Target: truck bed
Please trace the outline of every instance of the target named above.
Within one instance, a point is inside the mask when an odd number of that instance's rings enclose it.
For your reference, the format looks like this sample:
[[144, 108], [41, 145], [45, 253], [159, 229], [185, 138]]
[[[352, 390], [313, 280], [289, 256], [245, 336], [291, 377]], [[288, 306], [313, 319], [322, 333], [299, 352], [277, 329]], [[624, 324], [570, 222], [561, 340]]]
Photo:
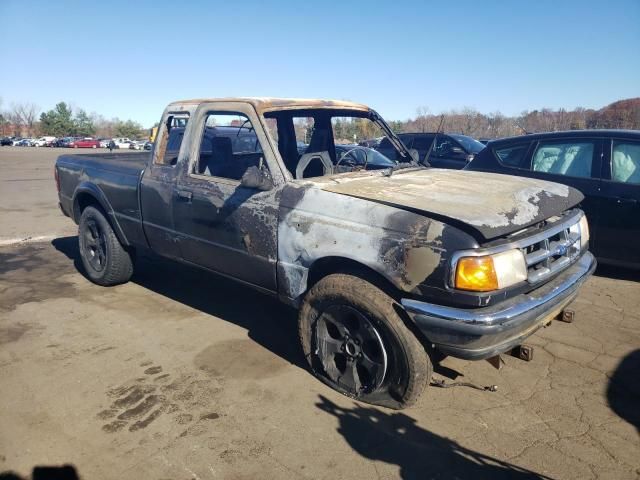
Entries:
[[123, 243], [145, 243], [142, 229], [138, 190], [140, 177], [150, 157], [151, 152], [128, 152], [126, 153], [107, 153], [62, 155], [57, 159], [56, 166], [60, 187], [60, 205], [64, 213], [70, 216], [78, 223], [80, 219], [74, 210], [74, 199], [88, 189], [92, 189], [94, 197], [99, 199], [102, 207], [111, 218], [114, 224], [116, 232]]
[[152, 152], [144, 152], [110, 153], [81, 154], [61, 155], [58, 159], [58, 164], [80, 165], [85, 168], [96, 168], [107, 171], [115, 171], [119, 173], [138, 176], [145, 167]]

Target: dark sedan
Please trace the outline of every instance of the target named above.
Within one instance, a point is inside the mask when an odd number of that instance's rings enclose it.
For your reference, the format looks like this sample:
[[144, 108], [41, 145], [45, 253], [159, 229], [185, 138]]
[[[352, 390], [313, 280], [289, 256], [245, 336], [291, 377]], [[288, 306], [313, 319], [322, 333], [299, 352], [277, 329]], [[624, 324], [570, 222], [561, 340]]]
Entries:
[[[427, 156], [430, 165], [437, 168], [462, 169], [483, 149], [484, 145], [471, 137], [459, 134], [447, 133], [402, 133], [397, 135], [407, 147], [417, 151], [419, 161], [423, 163]], [[375, 149], [387, 156], [394, 155], [395, 150], [388, 138], [384, 138]]]
[[370, 170], [394, 167], [396, 163], [374, 149], [357, 145], [335, 145], [336, 157], [336, 172], [349, 171], [360, 168]]
[[632, 268], [640, 268], [640, 156], [640, 131], [610, 130], [584, 130], [535, 134], [492, 141], [466, 168], [467, 170], [484, 171], [544, 179], [562, 183], [579, 189], [585, 196], [582, 206], [587, 215], [591, 231], [590, 249], [602, 262]]

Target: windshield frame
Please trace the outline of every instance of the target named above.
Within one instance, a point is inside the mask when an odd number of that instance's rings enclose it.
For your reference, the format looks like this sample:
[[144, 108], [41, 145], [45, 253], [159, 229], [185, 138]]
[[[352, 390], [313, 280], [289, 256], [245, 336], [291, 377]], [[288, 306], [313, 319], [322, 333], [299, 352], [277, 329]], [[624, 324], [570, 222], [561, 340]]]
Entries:
[[[368, 108], [359, 108], [344, 106], [337, 106], [297, 105], [293, 107], [274, 107], [261, 110], [258, 115], [262, 127], [275, 155], [278, 159], [282, 173], [288, 180], [299, 181], [289, 169], [278, 147], [278, 141], [272, 134], [268, 125], [270, 120], [278, 120], [278, 114], [289, 115], [293, 117], [308, 116], [315, 111], [320, 112], [331, 117], [343, 117], [364, 118], [368, 119], [382, 130], [383, 135], [388, 138], [399, 156], [396, 160], [388, 159], [396, 165], [387, 168], [392, 169], [421, 166], [414, 160], [409, 150], [377, 112]], [[344, 172], [316, 177], [309, 177], [301, 180], [309, 180], [325, 178], [336, 175], [343, 175], [351, 172]]]

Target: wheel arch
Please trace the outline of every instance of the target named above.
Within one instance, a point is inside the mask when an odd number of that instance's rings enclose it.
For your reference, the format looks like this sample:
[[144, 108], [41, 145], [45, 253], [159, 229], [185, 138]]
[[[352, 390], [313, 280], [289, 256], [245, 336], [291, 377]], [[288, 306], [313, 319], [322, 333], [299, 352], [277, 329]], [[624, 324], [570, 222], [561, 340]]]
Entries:
[[79, 224], [82, 213], [87, 206], [96, 206], [104, 213], [107, 220], [112, 227], [119, 241], [126, 246], [130, 245], [116, 218], [115, 213], [109, 202], [104, 194], [95, 184], [87, 182], [83, 182], [75, 190], [72, 203], [73, 207], [73, 218], [76, 223]]
[[332, 256], [321, 258], [317, 260], [310, 266], [307, 279], [307, 287], [303, 295], [299, 296], [301, 301], [307, 292], [317, 283], [323, 278], [329, 275], [337, 273], [350, 274], [360, 278], [371, 283], [386, 293], [396, 302], [394, 308], [404, 323], [412, 332], [429, 352], [433, 351], [432, 343], [417, 327], [411, 318], [400, 303], [400, 299], [407, 295], [389, 277], [371, 267], [352, 259], [345, 257]]
[[382, 289], [393, 298], [397, 300], [402, 296], [402, 292], [399, 287], [395, 285], [391, 278], [390, 278], [383, 273], [365, 264], [347, 257], [335, 256], [329, 256], [316, 259], [309, 268], [305, 293], [313, 287], [320, 280], [330, 274], [339, 273], [352, 274], [370, 282]]

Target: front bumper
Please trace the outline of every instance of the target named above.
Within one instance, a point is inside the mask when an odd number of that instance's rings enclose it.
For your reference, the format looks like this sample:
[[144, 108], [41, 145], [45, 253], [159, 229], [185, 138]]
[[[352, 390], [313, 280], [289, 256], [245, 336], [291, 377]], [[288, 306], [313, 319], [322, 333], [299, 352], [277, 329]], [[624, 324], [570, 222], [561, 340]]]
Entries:
[[474, 309], [464, 309], [442, 306], [404, 298], [401, 303], [417, 326], [430, 342], [443, 353], [456, 357], [473, 360], [489, 358], [521, 344], [523, 340], [548, 323], [564, 309], [575, 297], [579, 288], [595, 269], [596, 261], [591, 252], [586, 252], [575, 263], [546, 284], [527, 294], [523, 294], [496, 305]]

